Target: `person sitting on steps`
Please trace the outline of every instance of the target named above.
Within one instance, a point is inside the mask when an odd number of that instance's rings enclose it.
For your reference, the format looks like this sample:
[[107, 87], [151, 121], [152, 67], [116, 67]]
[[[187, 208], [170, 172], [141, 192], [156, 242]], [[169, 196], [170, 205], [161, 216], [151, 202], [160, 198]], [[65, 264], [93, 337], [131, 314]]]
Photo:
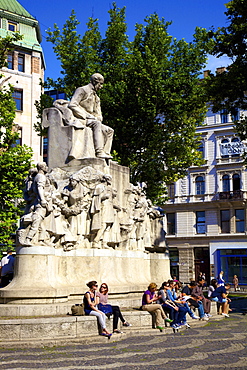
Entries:
[[[118, 327], [118, 320], [120, 319], [122, 323], [123, 326], [128, 327], [133, 325], [130, 324], [124, 319], [119, 306], [113, 305], [111, 305], [107, 303], [108, 299], [108, 286], [106, 283], [102, 283], [99, 290], [100, 291], [95, 294], [99, 297], [99, 309], [103, 309], [101, 310], [104, 311], [104, 306], [110, 306], [113, 316], [113, 334], [119, 334], [124, 333], [116, 327]], [[106, 315], [107, 317], [107, 312]]]
[[98, 320], [99, 324], [101, 328], [101, 332], [100, 335], [107, 336], [109, 339], [112, 334], [107, 331], [106, 326], [106, 315], [101, 311], [97, 308], [97, 305], [99, 300], [97, 296], [96, 297], [96, 293], [98, 286], [96, 281], [91, 281], [86, 285], [89, 287], [89, 291], [86, 292], [83, 299], [85, 315], [96, 316]]

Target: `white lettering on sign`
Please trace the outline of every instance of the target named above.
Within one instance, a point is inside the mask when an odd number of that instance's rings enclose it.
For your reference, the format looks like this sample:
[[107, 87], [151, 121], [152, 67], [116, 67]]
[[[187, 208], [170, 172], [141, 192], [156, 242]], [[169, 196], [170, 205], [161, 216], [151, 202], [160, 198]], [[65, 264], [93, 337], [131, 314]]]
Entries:
[[240, 154], [244, 153], [247, 149], [246, 145], [243, 142], [239, 141], [238, 142], [234, 142], [222, 143], [220, 145], [220, 152], [222, 156], [229, 155]]

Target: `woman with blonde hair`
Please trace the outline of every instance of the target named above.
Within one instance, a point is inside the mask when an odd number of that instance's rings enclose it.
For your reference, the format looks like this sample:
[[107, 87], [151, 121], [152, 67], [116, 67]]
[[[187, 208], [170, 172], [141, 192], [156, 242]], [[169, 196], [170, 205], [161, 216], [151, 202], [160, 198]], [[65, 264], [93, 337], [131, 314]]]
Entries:
[[165, 319], [166, 321], [166, 316], [162, 307], [161, 304], [155, 303], [153, 302], [157, 302], [161, 297], [156, 294], [157, 287], [157, 283], [153, 283], [149, 284], [148, 288], [144, 293], [142, 299], [142, 307], [141, 305], [142, 310], [150, 312], [150, 313], [155, 315], [155, 320], [156, 328], [160, 330], [162, 332], [164, 328], [163, 325]]

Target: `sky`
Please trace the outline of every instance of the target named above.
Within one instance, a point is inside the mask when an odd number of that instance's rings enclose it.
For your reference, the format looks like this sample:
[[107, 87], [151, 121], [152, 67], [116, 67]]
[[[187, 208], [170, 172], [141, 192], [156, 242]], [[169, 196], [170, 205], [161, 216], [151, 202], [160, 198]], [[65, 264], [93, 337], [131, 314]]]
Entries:
[[[145, 17], [155, 12], [167, 21], [172, 21], [172, 25], [168, 29], [169, 34], [178, 39], [184, 38], [187, 42], [192, 41], [194, 31], [197, 26], [205, 28], [227, 26], [225, 13], [226, 9], [225, 4], [228, 0], [115, 0], [118, 8], [126, 7], [126, 20], [128, 27], [127, 33], [131, 42], [135, 34], [135, 23], [144, 23]], [[55, 22], [61, 29], [70, 15], [73, 8], [79, 21], [78, 31], [82, 36], [86, 30], [86, 23], [89, 17], [98, 18], [100, 31], [103, 37], [107, 28], [107, 23], [109, 19], [108, 12], [112, 5], [112, 1], [108, 0], [30, 0], [19, 0], [19, 2], [27, 11], [39, 21], [43, 39], [42, 43], [46, 64], [45, 78], [50, 77], [56, 80], [60, 73], [60, 64], [57, 60], [52, 48], [52, 44], [46, 41], [46, 31], [49, 27], [53, 28]], [[209, 69], [213, 71], [218, 67], [227, 66], [229, 62], [228, 58], [224, 57], [217, 59], [213, 57], [209, 57], [208, 64], [205, 69]]]

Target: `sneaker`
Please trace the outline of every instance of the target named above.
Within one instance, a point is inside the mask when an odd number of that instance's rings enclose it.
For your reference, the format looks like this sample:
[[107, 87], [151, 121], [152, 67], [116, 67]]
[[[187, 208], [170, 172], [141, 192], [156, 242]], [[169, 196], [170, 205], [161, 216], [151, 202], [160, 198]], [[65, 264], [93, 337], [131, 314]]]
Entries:
[[156, 326], [156, 328], [160, 330], [161, 333], [164, 329], [164, 328], [160, 326]]
[[113, 334], [123, 334], [123, 332], [121, 330], [117, 329], [113, 331]]
[[125, 322], [124, 321], [123, 326], [127, 327], [131, 327], [133, 325], [129, 324], [131, 323]]
[[221, 314], [226, 317], [230, 317], [228, 314], [224, 313]]
[[206, 321], [210, 320], [209, 319], [208, 317], [204, 315], [201, 319], [201, 320]]
[[192, 319], [200, 319], [200, 317], [195, 315], [191, 316]]
[[165, 318], [165, 322], [172, 323], [174, 321], [170, 319], [168, 319], [170, 318]]
[[211, 318], [209, 317], [212, 317], [212, 315], [208, 313], [207, 316], [207, 317]]
[[190, 328], [190, 326], [186, 321], [184, 322], [183, 322], [179, 325], [184, 326], [187, 328]]

